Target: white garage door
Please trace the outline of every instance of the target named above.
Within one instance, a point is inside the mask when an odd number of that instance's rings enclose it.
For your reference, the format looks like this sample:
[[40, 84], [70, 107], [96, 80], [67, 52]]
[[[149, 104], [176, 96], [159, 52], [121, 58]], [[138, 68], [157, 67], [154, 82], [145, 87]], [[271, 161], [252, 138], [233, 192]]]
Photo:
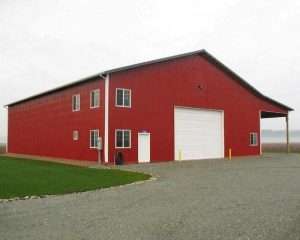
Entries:
[[224, 130], [223, 111], [204, 110], [192, 108], [180, 108], [176, 107], [174, 111], [175, 129], [175, 160], [209, 159], [210, 158], [224, 158]]

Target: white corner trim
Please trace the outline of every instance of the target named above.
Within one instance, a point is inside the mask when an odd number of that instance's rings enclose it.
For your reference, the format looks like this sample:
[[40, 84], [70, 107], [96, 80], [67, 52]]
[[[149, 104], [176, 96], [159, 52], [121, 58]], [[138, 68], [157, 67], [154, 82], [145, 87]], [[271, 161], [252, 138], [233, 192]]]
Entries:
[[108, 156], [109, 144], [109, 81], [110, 77], [108, 73], [105, 78], [105, 112], [104, 129], [104, 159], [105, 163], [108, 163], [109, 155]]
[[261, 121], [261, 112], [263, 111], [259, 110], [259, 141], [260, 145], [259, 143], [260, 151], [260, 155], [262, 155], [263, 154], [262, 149], [262, 140], [261, 142], [262, 136]]

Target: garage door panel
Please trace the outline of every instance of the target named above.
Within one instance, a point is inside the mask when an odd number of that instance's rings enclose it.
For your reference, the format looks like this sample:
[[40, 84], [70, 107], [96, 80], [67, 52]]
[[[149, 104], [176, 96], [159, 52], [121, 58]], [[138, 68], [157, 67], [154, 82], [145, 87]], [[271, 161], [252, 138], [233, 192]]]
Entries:
[[220, 111], [216, 111], [188, 108], [175, 108], [174, 120], [175, 122], [174, 130], [175, 140], [175, 159], [179, 160], [180, 157], [183, 160], [197, 159], [218, 158], [224, 157], [223, 117], [223, 113]]

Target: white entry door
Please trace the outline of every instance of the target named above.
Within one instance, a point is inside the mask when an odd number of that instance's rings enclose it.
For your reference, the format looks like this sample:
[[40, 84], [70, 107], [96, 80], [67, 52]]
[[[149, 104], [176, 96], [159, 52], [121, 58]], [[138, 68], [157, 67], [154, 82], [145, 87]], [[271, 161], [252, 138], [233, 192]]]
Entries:
[[145, 162], [150, 162], [150, 133], [144, 132], [146, 133], [138, 133], [138, 162], [142, 163]]
[[217, 158], [224, 158], [224, 130], [223, 112], [205, 109], [188, 108], [184, 108], [176, 107], [174, 116], [175, 124], [174, 128], [175, 142], [175, 160], [187, 160]]

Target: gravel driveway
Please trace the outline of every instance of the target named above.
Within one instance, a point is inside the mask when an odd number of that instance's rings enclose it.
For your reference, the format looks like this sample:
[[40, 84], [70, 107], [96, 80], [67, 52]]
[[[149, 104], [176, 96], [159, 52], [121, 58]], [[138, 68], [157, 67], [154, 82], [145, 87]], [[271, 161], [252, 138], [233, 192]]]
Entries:
[[52, 239], [69, 240], [86, 239], [120, 239], [124, 240], [147, 239], [159, 240], [190, 239], [237, 239], [241, 240], [252, 239], [258, 240], [263, 239], [293, 240], [300, 239], [300, 155], [294, 154], [287, 155], [279, 154], [275, 155], [266, 155], [261, 158], [241, 158], [230, 161], [226, 160], [212, 160], [124, 166], [123, 168], [153, 173], [157, 180], [144, 183], [76, 194], [4, 203], [0, 203], [0, 239]]

